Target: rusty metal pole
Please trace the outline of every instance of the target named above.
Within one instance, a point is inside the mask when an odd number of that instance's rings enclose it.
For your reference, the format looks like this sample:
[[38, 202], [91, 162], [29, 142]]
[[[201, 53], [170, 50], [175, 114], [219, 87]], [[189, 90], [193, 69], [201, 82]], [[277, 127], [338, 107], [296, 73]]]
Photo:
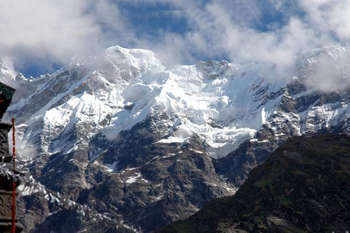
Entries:
[[15, 120], [16, 119], [12, 118], [12, 126], [13, 148], [13, 176], [14, 174], [13, 181], [13, 187], [12, 204], [12, 233], [16, 233], [16, 186], [15, 175], [15, 171], [16, 163], [15, 165], [16, 154], [16, 150], [15, 133]]

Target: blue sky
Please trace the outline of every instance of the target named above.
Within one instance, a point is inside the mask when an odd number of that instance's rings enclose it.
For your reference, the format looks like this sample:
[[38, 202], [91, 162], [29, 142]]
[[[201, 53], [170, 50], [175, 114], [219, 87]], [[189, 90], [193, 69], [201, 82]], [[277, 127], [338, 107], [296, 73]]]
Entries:
[[54, 71], [70, 61], [73, 56], [96, 55], [109, 46], [117, 44], [129, 48], [140, 48], [153, 50], [165, 64], [194, 64], [201, 60], [224, 59], [237, 63], [242, 63], [251, 61], [276, 63], [282, 67], [291, 65], [295, 56], [302, 51], [321, 46], [338, 44], [347, 45], [350, 38], [350, 24], [348, 15], [350, 15], [350, 0], [292, 0], [288, 1], [282, 0], [164, 0], [74, 0], [58, 0], [46, 1], [34, 0], [29, 3], [24, 0], [14, 0], [0, 5], [0, 20], [7, 23], [0, 25], [0, 52], [2, 57], [12, 59], [16, 70], [27, 76], [36, 76]]
[[129, 2], [125, 2], [118, 5], [122, 11], [128, 19], [133, 28], [137, 31], [137, 36], [142, 37], [147, 36], [156, 38], [160, 31], [168, 31], [176, 33], [183, 34], [189, 29], [186, 18], [176, 16], [176, 12], [181, 14], [181, 9], [168, 3], [161, 3], [149, 4], [145, 3], [139, 4], [134, 4]]

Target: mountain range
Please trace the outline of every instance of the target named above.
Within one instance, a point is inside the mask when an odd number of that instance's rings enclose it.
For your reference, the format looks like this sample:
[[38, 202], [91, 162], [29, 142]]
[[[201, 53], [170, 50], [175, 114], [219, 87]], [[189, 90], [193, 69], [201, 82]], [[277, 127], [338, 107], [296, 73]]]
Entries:
[[[26, 227], [26, 232], [150, 232], [177, 220], [185, 219], [196, 212], [214, 198], [234, 195], [246, 180], [250, 171], [262, 163], [288, 138], [304, 135], [348, 132], [349, 128], [349, 102], [348, 75], [343, 71], [346, 48], [333, 46], [311, 50], [300, 55], [294, 68], [283, 72], [272, 64], [255, 63], [235, 64], [224, 61], [209, 61], [190, 66], [164, 66], [152, 51], [114, 46], [107, 49], [103, 55], [73, 58], [70, 64], [51, 74], [26, 78], [22, 74], [14, 75], [4, 62], [0, 62], [0, 80], [16, 88], [16, 94], [4, 120], [16, 117], [20, 168], [27, 173], [21, 186], [22, 195], [18, 209], [21, 223]], [[311, 82], [321, 61], [332, 65], [336, 74], [331, 82], [342, 84], [342, 88], [323, 90]]]

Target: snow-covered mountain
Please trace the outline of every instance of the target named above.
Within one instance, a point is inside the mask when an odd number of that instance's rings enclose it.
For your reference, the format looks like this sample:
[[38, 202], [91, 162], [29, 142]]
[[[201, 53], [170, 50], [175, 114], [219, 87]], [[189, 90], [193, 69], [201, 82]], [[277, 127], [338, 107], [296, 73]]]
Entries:
[[[107, 221], [114, 220], [125, 230], [149, 232], [170, 222], [188, 217], [213, 198], [234, 194], [246, 178], [250, 170], [265, 160], [270, 152], [289, 137], [306, 134], [349, 131], [349, 82], [345, 59], [346, 49], [341, 47], [325, 47], [301, 54], [294, 70], [283, 74], [275, 66], [258, 63], [236, 65], [223, 61], [202, 62], [192, 66], [164, 66], [151, 51], [114, 46], [107, 49], [103, 56], [76, 58], [68, 65], [52, 74], [34, 78], [26, 78], [19, 74], [14, 78], [17, 90], [13, 103], [6, 113], [8, 117], [16, 116], [23, 166], [30, 170], [31, 176], [25, 189], [21, 210], [27, 214], [21, 220], [26, 226], [36, 232], [47, 230], [62, 232], [67, 229], [71, 232], [98, 230], [105, 232], [113, 229]], [[326, 61], [340, 75], [332, 76], [332, 82], [342, 83], [326, 89], [322, 86], [313, 84], [317, 78], [319, 68]], [[100, 215], [100, 222], [92, 223]]]

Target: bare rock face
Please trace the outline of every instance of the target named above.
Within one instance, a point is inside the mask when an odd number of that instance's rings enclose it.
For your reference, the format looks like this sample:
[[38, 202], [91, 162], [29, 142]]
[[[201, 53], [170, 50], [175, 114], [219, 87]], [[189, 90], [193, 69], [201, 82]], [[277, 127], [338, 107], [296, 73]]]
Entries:
[[233, 195], [246, 180], [250, 171], [267, 159], [271, 152], [289, 138], [300, 135], [333, 132], [343, 132], [349, 130], [349, 97], [347, 89], [326, 92], [310, 87], [306, 81], [313, 64], [296, 66], [296, 71], [285, 79], [276, 79], [278, 73], [273, 66], [261, 64], [234, 65], [227, 62], [202, 62], [195, 66], [182, 66], [167, 68], [149, 51], [123, 48], [115, 46], [106, 50], [105, 56], [95, 58], [84, 58], [73, 60], [71, 64], [52, 74], [29, 79], [19, 76], [15, 79], [19, 94], [14, 96], [14, 100], [5, 117], [16, 117], [18, 124], [18, 148], [22, 169], [27, 170], [26, 184], [21, 187], [23, 191], [21, 210], [24, 216], [21, 220], [26, 227], [26, 232], [41, 232], [50, 230], [54, 232], [93, 232], [138, 231], [149, 232], [176, 220], [185, 219], [214, 198]]

